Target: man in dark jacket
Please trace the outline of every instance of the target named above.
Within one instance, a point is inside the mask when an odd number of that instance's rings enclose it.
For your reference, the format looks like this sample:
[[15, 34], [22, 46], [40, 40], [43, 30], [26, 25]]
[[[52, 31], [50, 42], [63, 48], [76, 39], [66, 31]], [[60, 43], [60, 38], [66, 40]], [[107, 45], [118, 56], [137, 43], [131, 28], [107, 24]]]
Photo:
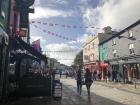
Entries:
[[80, 96], [81, 95], [82, 87], [82, 73], [80, 67], [76, 73], [77, 86], [77, 92]]

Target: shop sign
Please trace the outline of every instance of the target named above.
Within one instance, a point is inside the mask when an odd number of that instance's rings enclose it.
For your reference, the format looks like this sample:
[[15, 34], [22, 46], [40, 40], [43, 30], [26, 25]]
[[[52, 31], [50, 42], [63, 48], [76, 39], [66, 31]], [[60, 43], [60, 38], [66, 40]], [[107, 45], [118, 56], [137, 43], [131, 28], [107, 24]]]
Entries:
[[20, 28], [19, 33], [19, 37], [27, 37], [28, 33], [28, 29], [26, 28]]

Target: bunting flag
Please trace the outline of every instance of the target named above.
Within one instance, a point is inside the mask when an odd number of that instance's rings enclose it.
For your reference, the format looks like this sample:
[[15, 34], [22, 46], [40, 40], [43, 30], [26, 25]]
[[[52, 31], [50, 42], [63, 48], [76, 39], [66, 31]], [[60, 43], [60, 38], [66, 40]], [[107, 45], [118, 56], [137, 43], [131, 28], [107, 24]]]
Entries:
[[[50, 31], [48, 31], [37, 26], [38, 25], [33, 25], [34, 27], [42, 30], [43, 32], [49, 34], [47, 35], [55, 36], [62, 39], [66, 40], [73, 41], [77, 42], [77, 40], [63, 36]], [[31, 25], [32, 25], [32, 24], [31, 23]], [[39, 41], [39, 43], [40, 43], [40, 42]]]
[[50, 53], [59, 53], [66, 52], [71, 53], [79, 51], [81, 49], [74, 49], [72, 50], [66, 50], [54, 51], [53, 50], [49, 51], [43, 51], [41, 52]]
[[31, 20], [30, 23], [36, 23], [44, 25], [47, 25], [51, 27], [56, 26], [60, 26], [64, 28], [71, 28], [75, 29], [82, 28], [96, 28], [94, 26], [88, 27], [90, 26], [83, 26], [69, 25], [64, 24], [52, 23], [44, 22]]
[[[104, 28], [92, 26], [86, 26], [72, 25], [62, 24], [54, 23], [44, 22], [32, 20], [31, 19], [30, 23], [35, 23], [44, 25], [48, 25], [50, 27], [59, 26], [63, 28], [76, 29], [85, 29], [89, 28], [96, 29], [97, 30], [102, 29]], [[119, 32], [121, 29], [113, 29]]]
[[32, 47], [34, 48], [39, 52], [41, 52], [40, 41], [40, 39], [37, 40], [32, 42]]

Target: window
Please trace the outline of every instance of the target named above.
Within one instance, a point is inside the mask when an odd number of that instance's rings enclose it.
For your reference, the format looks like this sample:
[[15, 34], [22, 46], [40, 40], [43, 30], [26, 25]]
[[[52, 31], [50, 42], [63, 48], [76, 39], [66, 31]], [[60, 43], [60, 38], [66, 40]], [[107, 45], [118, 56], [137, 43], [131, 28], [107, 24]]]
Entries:
[[86, 55], [84, 55], [84, 59], [87, 60], [88, 60], [88, 56]]
[[132, 30], [129, 30], [128, 33], [129, 37], [133, 37], [133, 34]]
[[117, 51], [115, 50], [113, 50], [113, 56], [116, 57], [117, 55]]
[[88, 47], [88, 50], [90, 50], [90, 44]]
[[114, 38], [112, 41], [112, 45], [116, 45], [116, 42]]
[[85, 48], [85, 54], [87, 52], [87, 48]]
[[129, 50], [130, 54], [134, 54], [134, 44], [130, 43], [132, 44], [129, 44]]
[[92, 56], [93, 62], [95, 58], [93, 53]]
[[94, 50], [95, 47], [95, 44], [93, 42], [92, 46]]

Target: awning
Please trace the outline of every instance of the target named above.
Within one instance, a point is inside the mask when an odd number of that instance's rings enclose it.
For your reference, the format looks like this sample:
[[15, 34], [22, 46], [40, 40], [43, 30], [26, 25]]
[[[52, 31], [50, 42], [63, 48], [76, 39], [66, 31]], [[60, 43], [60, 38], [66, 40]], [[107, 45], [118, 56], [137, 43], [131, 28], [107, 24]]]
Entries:
[[15, 46], [22, 49], [26, 50], [31, 54], [36, 57], [39, 58], [39, 59], [44, 61], [47, 62], [47, 57], [43, 55], [35, 49], [21, 39], [17, 37], [13, 37], [15, 38], [12, 38], [12, 43], [15, 45], [12, 47], [16, 47]]
[[12, 61], [10, 62], [13, 62], [17, 60], [18, 59], [24, 59], [22, 58], [27, 59], [31, 59], [36, 61], [39, 62], [41, 61], [37, 58], [33, 56], [29, 55], [25, 53], [20, 53], [12, 54], [11, 52], [11, 56], [12, 55], [10, 60]]
[[0, 28], [0, 44], [3, 44], [8, 45], [9, 39], [8, 35], [4, 32], [2, 28]]

